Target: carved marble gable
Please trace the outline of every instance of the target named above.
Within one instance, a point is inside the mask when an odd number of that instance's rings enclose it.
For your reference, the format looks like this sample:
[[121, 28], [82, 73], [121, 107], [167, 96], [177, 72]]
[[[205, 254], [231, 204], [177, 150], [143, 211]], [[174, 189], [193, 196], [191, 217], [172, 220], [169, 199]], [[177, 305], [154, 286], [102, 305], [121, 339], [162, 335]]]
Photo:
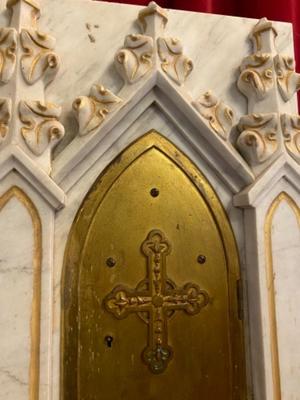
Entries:
[[[300, 83], [293, 55], [292, 27], [285, 23], [163, 9], [154, 2], [144, 7], [85, 0], [1, 0], [0, 8], [0, 324], [2, 331], [0, 370], [0, 400], [58, 400], [63, 392], [62, 373], [69, 361], [64, 358], [64, 338], [74, 337], [64, 327], [88, 323], [81, 316], [74, 325], [65, 322], [69, 294], [83, 292], [77, 303], [87, 304], [98, 271], [86, 274], [87, 291], [76, 281], [78, 260], [70, 258], [70, 269], [74, 274], [65, 274], [63, 268], [71, 243], [80, 244], [84, 238], [74, 235], [74, 227], [82, 220], [93, 221], [94, 210], [89, 199], [97, 199], [103, 189], [102, 181], [126, 164], [126, 154], [131, 153], [133, 161], [148, 141], [175, 162], [178, 178], [182, 174], [192, 180], [211, 213], [207, 220], [217, 224], [221, 213], [227, 222], [216, 230], [221, 233], [225, 230], [235, 244], [236, 263], [227, 279], [233, 297], [227, 303], [235, 309], [231, 316], [239, 328], [241, 353], [245, 360], [238, 362], [231, 382], [225, 385], [228, 399], [285, 400], [300, 400], [300, 343], [299, 296], [300, 274], [296, 267], [300, 249], [299, 235], [300, 223], [300, 124], [296, 96]], [[171, 374], [177, 354], [184, 354], [176, 345], [173, 327], [183, 319], [199, 322], [219, 302], [212, 293], [213, 286], [206, 290], [197, 274], [183, 282], [179, 275], [171, 280], [174, 235], [157, 225], [144, 229], [136, 245], [148, 269], [127, 283], [108, 278], [100, 308], [107, 318], [119, 318], [124, 333], [135, 317], [146, 333], [135, 354], [146, 373]], [[193, 260], [200, 269], [209, 263], [201, 249]], [[88, 399], [89, 393], [80, 392], [71, 375], [70, 387], [75, 386], [78, 400]], [[147, 193], [151, 201], [162, 194], [153, 183]], [[105, 271], [112, 271], [118, 260], [108, 256]], [[93, 354], [85, 354], [82, 358], [98, 365]], [[115, 338], [108, 332], [105, 336], [108, 349]], [[157, 160], [153, 169], [152, 179], [159, 177]], [[120, 195], [114, 213], [120, 211], [123, 200]], [[134, 173], [129, 185], [140, 182]], [[78, 373], [80, 382], [85, 382], [85, 376]], [[130, 236], [126, 231], [121, 240]], [[172, 157], [166, 150], [170, 145]], [[204, 377], [205, 364], [201, 366]]]

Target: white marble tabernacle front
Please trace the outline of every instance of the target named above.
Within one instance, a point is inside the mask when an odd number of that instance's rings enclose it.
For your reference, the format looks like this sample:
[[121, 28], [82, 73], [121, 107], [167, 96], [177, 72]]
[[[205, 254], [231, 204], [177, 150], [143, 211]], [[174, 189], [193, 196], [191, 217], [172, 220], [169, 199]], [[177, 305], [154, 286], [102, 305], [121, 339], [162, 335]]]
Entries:
[[248, 400], [300, 400], [300, 119], [297, 108], [296, 93], [300, 86], [300, 75], [295, 72], [292, 25], [284, 23], [162, 9], [153, 2], [144, 7], [85, 0], [0, 0], [0, 327], [0, 400], [60, 400], [61, 279], [65, 247], [74, 218], [85, 196], [100, 173], [128, 145], [152, 129], [164, 135], [189, 157], [206, 177], [221, 200], [231, 222], [239, 248], [243, 285], [243, 302]]

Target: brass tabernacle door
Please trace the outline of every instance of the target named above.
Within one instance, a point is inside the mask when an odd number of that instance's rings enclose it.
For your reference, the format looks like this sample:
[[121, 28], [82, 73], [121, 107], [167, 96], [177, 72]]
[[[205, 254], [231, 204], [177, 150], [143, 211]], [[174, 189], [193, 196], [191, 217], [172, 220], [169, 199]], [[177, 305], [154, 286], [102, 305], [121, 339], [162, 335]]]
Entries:
[[62, 400], [231, 400], [244, 399], [245, 388], [242, 326], [238, 314], [237, 287], [239, 276], [239, 262], [234, 237], [225, 212], [213, 189], [195, 166], [173, 145], [156, 132], [150, 132], [126, 149], [98, 178], [82, 204], [72, 227], [66, 252], [63, 281]]

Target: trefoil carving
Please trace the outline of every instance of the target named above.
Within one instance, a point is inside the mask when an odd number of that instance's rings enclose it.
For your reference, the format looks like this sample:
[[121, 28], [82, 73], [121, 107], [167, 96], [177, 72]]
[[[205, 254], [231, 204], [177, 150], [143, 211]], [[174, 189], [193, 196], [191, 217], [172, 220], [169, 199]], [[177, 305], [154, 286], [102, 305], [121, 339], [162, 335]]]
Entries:
[[19, 108], [20, 119], [24, 125], [21, 130], [22, 135], [25, 142], [29, 149], [37, 156], [42, 155], [49, 146], [52, 148], [63, 138], [65, 131], [63, 125], [58, 120], [61, 114], [61, 108], [51, 103], [42, 103], [39, 101], [20, 101]]
[[234, 122], [234, 113], [232, 109], [223, 102], [218, 99], [211, 91], [207, 91], [197, 100], [192, 103], [193, 105], [201, 115], [208, 123], [215, 133], [216, 133], [225, 140], [229, 139], [229, 135], [233, 126]]
[[15, 70], [16, 64], [16, 59], [17, 37], [17, 31], [13, 28], [1, 28], [0, 31], [0, 82], [5, 84], [9, 82]]
[[56, 40], [52, 36], [45, 34], [33, 29], [22, 29], [21, 36], [21, 41], [24, 54], [21, 59], [21, 69], [25, 80], [30, 85], [42, 78], [46, 86], [53, 81], [58, 71], [60, 64], [60, 60], [58, 56], [54, 51]]
[[1, 98], [0, 101], [0, 147], [2, 143], [3, 143], [7, 136], [9, 129], [9, 124], [11, 120], [12, 114], [12, 103], [10, 99], [6, 98]]
[[289, 155], [293, 158], [299, 163], [300, 163], [300, 115], [294, 115], [282, 114], [281, 119], [282, 129], [285, 147]]
[[278, 113], [269, 113], [267, 114], [251, 114], [242, 117], [238, 125], [238, 129], [240, 133], [236, 145], [239, 150], [251, 167], [255, 168], [269, 160], [279, 148], [278, 127]]
[[90, 96], [83, 96], [79, 97], [74, 101], [73, 106], [79, 126], [79, 135], [84, 136], [88, 134], [98, 128], [104, 121], [109, 113], [113, 111], [119, 106], [122, 101], [119, 97], [113, 94], [112, 92], [100, 85], [93, 85], [90, 92]]
[[118, 71], [125, 81], [129, 83], [134, 83], [146, 75], [153, 67], [153, 39], [149, 36], [138, 34], [140, 35], [135, 35], [131, 34], [133, 35], [129, 35], [125, 38], [124, 47], [119, 51], [118, 51], [115, 57], [115, 65]]
[[248, 97], [252, 95], [257, 100], [262, 100], [274, 86], [273, 59], [271, 54], [265, 53], [257, 53], [244, 59], [240, 68], [241, 72], [238, 82], [238, 86], [240, 91]]
[[275, 66], [276, 70], [278, 87], [281, 95], [284, 101], [289, 101], [293, 96], [300, 88], [300, 74], [295, 72], [295, 60], [289, 56], [277, 55], [275, 58]]
[[158, 51], [161, 62], [161, 67], [164, 72], [173, 80], [180, 85], [183, 84], [192, 71], [194, 66], [192, 60], [183, 54], [183, 48], [182, 44], [180, 40], [176, 38], [158, 38]]

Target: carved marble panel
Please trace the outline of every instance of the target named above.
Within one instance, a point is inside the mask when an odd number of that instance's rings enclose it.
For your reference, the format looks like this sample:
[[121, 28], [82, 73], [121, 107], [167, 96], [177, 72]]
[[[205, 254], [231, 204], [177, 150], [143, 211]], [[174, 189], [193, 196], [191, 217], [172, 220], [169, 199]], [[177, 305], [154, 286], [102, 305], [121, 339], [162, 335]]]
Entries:
[[14, 187], [0, 197], [0, 241], [1, 245], [0, 260], [0, 288], [1, 318], [0, 322], [1, 334], [0, 350], [1, 352], [0, 365], [1, 397], [5, 398], [25, 400], [29, 398], [37, 400], [39, 383], [39, 365], [40, 309], [41, 259], [42, 255], [41, 232], [41, 222], [37, 211], [34, 205], [24, 192], [16, 187]]
[[300, 326], [299, 310], [298, 305], [300, 301], [300, 281], [299, 270], [300, 248], [300, 207], [288, 194], [281, 192], [273, 202], [267, 213], [265, 227], [266, 267], [270, 328], [273, 386], [274, 400], [280, 400], [297, 398], [299, 378], [300, 342], [299, 338]]

